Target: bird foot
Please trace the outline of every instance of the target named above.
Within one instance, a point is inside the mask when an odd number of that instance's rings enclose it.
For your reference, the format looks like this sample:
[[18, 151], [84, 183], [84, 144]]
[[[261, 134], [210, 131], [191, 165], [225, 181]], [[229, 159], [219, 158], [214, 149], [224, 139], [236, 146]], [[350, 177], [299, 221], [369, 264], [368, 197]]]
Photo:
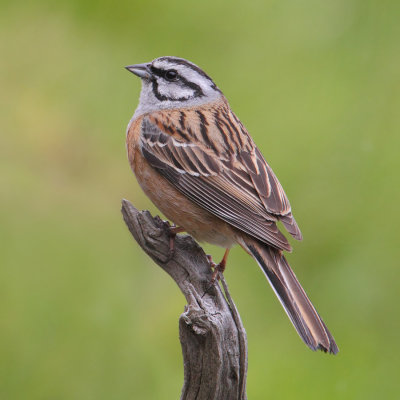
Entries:
[[169, 221], [163, 221], [164, 225], [167, 227], [167, 231], [169, 236], [169, 249], [167, 261], [168, 262], [173, 258], [175, 250], [175, 239], [177, 234], [185, 231], [183, 227], [179, 227], [174, 224], [171, 225]]
[[211, 255], [206, 255], [210, 265], [213, 270], [210, 285], [213, 285], [216, 281], [220, 279], [220, 278], [219, 274], [224, 272], [224, 271], [226, 267], [226, 257], [223, 258], [220, 263], [216, 264], [213, 260]]

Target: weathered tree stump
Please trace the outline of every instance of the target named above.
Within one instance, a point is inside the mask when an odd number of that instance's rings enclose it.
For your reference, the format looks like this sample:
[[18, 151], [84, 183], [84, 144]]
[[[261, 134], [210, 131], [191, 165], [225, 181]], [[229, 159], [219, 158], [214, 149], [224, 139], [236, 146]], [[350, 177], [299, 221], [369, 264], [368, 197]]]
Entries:
[[171, 258], [167, 224], [158, 217], [153, 218], [148, 211], [138, 211], [128, 200], [122, 200], [122, 215], [132, 235], [146, 253], [165, 271], [172, 277], [186, 298], [187, 304], [179, 320], [179, 333], [183, 356], [184, 368], [184, 383], [180, 400], [237, 400], [246, 400], [247, 348], [246, 334], [236, 307], [229, 293], [224, 277], [220, 274], [223, 291], [218, 284], [210, 285], [212, 272], [209, 262], [202, 248], [188, 235], [176, 236], [174, 252]]

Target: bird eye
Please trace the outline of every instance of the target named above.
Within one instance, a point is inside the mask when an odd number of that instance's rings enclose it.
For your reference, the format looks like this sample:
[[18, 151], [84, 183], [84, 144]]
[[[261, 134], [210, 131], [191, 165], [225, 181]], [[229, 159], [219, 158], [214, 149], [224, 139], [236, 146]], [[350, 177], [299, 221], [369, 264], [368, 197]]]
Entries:
[[176, 71], [172, 70], [167, 70], [164, 75], [165, 79], [169, 81], [176, 81], [178, 78], [178, 73]]

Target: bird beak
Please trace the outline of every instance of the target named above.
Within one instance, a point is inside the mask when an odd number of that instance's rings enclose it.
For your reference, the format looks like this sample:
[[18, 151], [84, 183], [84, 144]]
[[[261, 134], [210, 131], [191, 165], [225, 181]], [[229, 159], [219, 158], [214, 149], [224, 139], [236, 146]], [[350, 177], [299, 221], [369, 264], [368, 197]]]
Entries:
[[142, 64], [137, 64], [124, 67], [129, 71], [141, 78], [147, 79], [150, 78], [151, 74], [149, 68], [149, 64], [146, 63]]

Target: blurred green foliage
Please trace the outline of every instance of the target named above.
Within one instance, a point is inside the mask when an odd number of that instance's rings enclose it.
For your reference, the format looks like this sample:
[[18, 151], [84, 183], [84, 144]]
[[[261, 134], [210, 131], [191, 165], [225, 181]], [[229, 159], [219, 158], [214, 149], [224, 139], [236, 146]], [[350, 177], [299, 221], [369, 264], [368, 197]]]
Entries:
[[[93, 1], [89, 0], [20, 2], [3, 0], [0, 4], [0, 369], [0, 399], [177, 399], [183, 380], [177, 320], [185, 301], [171, 280], [139, 250], [122, 222], [119, 210], [121, 197], [129, 198], [137, 207], [155, 209], [142, 194], [130, 170], [125, 153], [125, 128], [137, 103], [141, 82], [123, 69], [124, 65], [148, 61], [164, 54], [188, 58], [206, 70], [219, 85], [267, 158], [285, 187], [305, 239], [288, 258], [337, 341], [341, 351], [336, 357], [310, 352], [301, 342], [255, 263], [241, 249], [234, 249], [226, 274], [246, 328], [249, 342], [248, 398], [253, 399], [389, 399], [398, 397], [399, 357], [399, 231], [400, 23], [400, 1], [353, 0], [187, 1]], [[217, 259], [222, 250], [206, 246]]]

